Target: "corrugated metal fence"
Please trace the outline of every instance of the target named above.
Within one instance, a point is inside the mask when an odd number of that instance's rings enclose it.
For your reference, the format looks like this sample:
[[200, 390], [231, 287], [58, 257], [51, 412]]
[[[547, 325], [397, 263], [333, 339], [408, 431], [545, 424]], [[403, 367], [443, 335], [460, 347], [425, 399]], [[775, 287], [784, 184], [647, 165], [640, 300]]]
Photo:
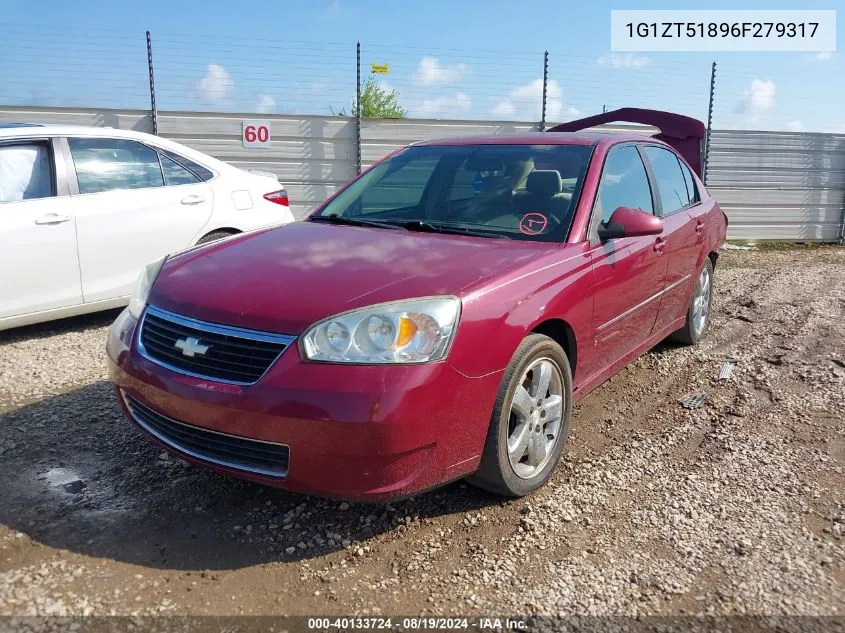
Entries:
[[[708, 173], [708, 188], [723, 206], [730, 219], [729, 238], [836, 241], [842, 234], [845, 211], [845, 135], [716, 130], [712, 132]], [[294, 214], [299, 219], [355, 175], [356, 143], [354, 119], [339, 117], [260, 115], [270, 121], [272, 141], [269, 149], [248, 149], [241, 146], [242, 120], [257, 118], [254, 114], [231, 114], [158, 111], [159, 134], [243, 168], [256, 168], [275, 173], [288, 189]], [[361, 127], [362, 164], [364, 168], [391, 150], [414, 141], [463, 135], [523, 132], [536, 129], [536, 123], [404, 119], [400, 120], [363, 120]], [[0, 122], [35, 122], [102, 126], [152, 132], [152, 123], [148, 111], [0, 106]], [[618, 126], [610, 128], [649, 133], [648, 127]]]
[[845, 135], [746, 131], [715, 131], [711, 132], [708, 171], [708, 190], [720, 203], [730, 219], [729, 237], [737, 239], [767, 239], [813, 241], [836, 241], [842, 237], [845, 208]]
[[261, 119], [270, 121], [271, 147], [264, 149], [249, 149], [244, 147], [241, 139], [243, 119], [256, 119], [255, 115], [221, 114], [198, 114], [187, 112], [166, 112], [158, 111], [158, 134], [245, 169], [259, 169], [276, 174], [288, 191], [292, 211], [298, 219], [302, 217], [355, 175], [355, 121], [349, 118], [310, 116], [298, 117], [262, 115]]

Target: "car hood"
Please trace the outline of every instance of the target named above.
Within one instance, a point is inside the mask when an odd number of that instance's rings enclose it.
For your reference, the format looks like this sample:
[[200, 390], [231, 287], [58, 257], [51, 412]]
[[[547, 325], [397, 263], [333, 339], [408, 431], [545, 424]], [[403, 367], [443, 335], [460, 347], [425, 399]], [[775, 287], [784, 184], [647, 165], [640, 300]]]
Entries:
[[148, 300], [152, 305], [197, 319], [253, 329], [298, 335], [313, 323], [337, 313], [382, 302], [433, 295], [461, 295], [497, 275], [502, 274], [547, 251], [551, 244], [516, 240], [502, 240], [306, 222], [298, 222], [186, 252], [166, 261], [156, 280]]

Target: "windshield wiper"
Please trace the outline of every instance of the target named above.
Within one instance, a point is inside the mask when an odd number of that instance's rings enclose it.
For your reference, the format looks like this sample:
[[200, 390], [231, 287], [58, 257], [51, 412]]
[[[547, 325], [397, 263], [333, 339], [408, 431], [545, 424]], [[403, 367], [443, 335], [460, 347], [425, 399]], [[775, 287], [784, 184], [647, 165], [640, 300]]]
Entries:
[[492, 232], [474, 230], [456, 226], [446, 225], [439, 223], [434, 223], [422, 220], [403, 221], [400, 226], [410, 231], [439, 233], [464, 235], [489, 238], [510, 239], [508, 236]]
[[394, 229], [405, 229], [404, 225], [348, 217], [338, 215], [333, 213], [326, 216], [311, 216], [307, 221], [314, 222], [324, 222], [341, 225], [359, 226]]

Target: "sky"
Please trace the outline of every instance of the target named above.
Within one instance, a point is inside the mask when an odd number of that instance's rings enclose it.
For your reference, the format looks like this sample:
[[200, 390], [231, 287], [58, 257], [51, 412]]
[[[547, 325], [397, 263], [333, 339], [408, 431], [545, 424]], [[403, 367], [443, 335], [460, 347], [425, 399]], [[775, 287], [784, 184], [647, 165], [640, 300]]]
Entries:
[[[95, 0], [58, 1], [4, 0], [0, 18], [0, 104], [149, 108], [149, 87], [145, 31], [151, 32], [158, 109], [326, 115], [349, 108], [355, 88], [356, 42], [360, 41], [363, 78], [368, 77], [371, 64], [388, 64], [389, 73], [375, 76], [383, 87], [398, 92], [400, 103], [412, 117], [535, 121], [540, 120], [544, 51], [549, 51], [546, 121], [562, 121], [624, 106], [650, 107], [681, 112], [704, 120], [707, 116], [711, 63], [717, 61], [713, 127], [845, 133], [845, 53], [627, 53], [610, 51], [610, 8], [675, 9], [679, 3], [644, 0], [626, 7], [607, 0], [574, 3], [544, 0], [428, 0], [420, 2], [334, 0], [222, 2], [211, 0], [146, 0], [142, 3]], [[795, 1], [751, 0], [742, 4], [743, 9], [795, 9]], [[731, 9], [737, 3], [711, 0], [684, 8]], [[800, 9], [834, 9], [837, 4], [804, 0]], [[837, 13], [837, 31], [843, 32], [844, 9]]]

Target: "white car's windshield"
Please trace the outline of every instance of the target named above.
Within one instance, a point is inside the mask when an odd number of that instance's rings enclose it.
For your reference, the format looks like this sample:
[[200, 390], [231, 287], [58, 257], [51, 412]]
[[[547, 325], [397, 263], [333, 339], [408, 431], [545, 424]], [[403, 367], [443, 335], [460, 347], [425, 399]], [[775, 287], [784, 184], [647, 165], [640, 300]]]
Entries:
[[500, 145], [480, 144], [472, 145], [410, 147], [379, 164], [356, 181], [313, 216], [310, 220], [438, 232], [461, 233], [480, 236], [545, 241], [564, 241], [570, 227], [592, 150], [590, 145]]

